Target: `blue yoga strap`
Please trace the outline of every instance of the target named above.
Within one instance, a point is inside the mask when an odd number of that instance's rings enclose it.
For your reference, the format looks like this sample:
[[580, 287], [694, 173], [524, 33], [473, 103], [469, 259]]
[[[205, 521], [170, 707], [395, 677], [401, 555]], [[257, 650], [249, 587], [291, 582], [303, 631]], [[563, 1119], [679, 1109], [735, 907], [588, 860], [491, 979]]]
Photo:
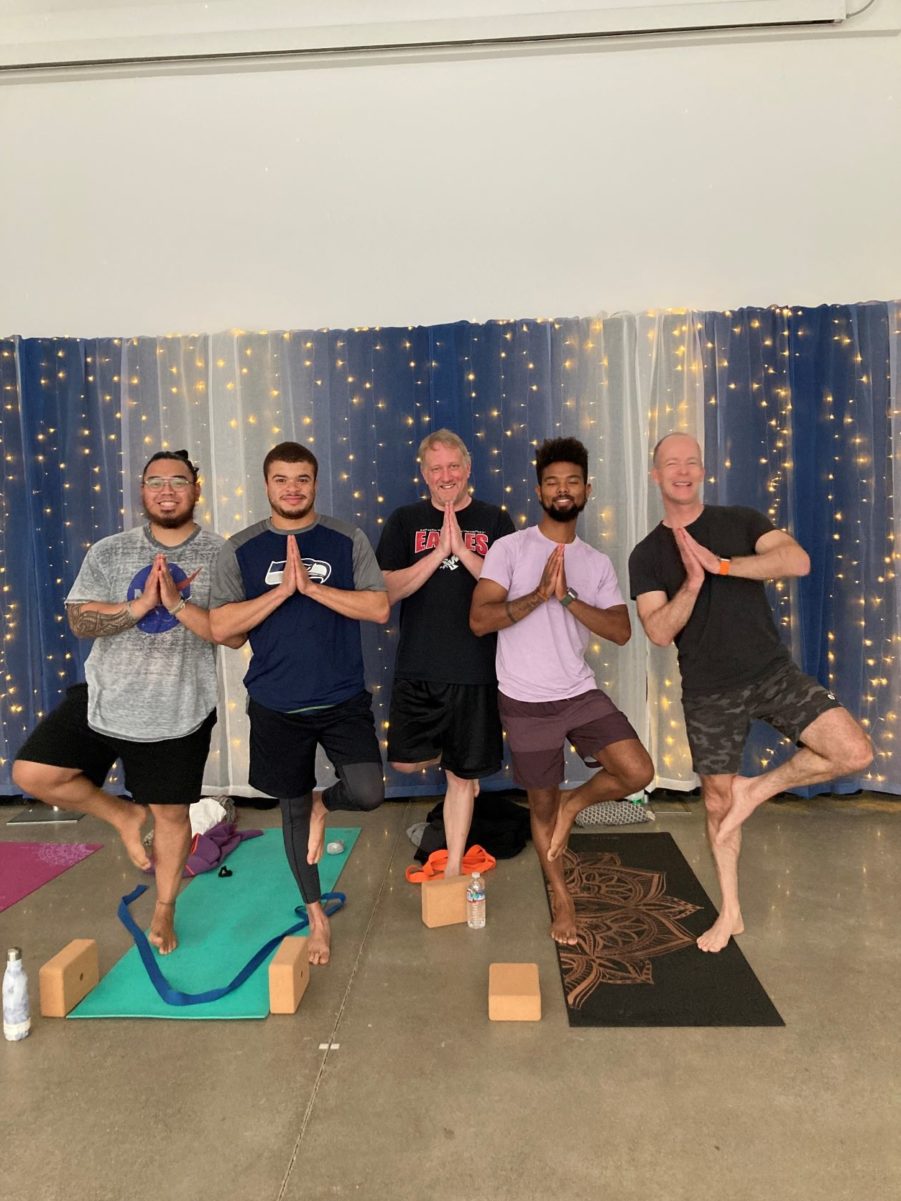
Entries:
[[[171, 987], [160, 969], [157, 959], [144, 933], [135, 922], [129, 911], [129, 906], [147, 890], [147, 885], [141, 884], [120, 900], [117, 913], [120, 920], [132, 936], [151, 981], [162, 1000], [169, 1005], [183, 1006], [214, 1001], [234, 991], [250, 977], [263, 961], [280, 943], [286, 936], [298, 933], [308, 925], [308, 918], [302, 905], [295, 908], [295, 913], [301, 918], [297, 923], [271, 939], [257, 951], [230, 983], [222, 987], [195, 994], [185, 993]], [[346, 895], [340, 892], [328, 892], [321, 895], [322, 902], [336, 902], [330, 907], [326, 906], [325, 913], [330, 917], [345, 905]]]

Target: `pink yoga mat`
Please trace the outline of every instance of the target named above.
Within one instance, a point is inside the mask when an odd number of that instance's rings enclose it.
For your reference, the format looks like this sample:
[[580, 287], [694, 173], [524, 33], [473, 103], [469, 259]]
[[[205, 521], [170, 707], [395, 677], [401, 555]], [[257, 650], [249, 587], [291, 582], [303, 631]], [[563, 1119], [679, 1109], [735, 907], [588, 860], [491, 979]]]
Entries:
[[102, 844], [75, 844], [0, 842], [0, 913], [101, 848]]

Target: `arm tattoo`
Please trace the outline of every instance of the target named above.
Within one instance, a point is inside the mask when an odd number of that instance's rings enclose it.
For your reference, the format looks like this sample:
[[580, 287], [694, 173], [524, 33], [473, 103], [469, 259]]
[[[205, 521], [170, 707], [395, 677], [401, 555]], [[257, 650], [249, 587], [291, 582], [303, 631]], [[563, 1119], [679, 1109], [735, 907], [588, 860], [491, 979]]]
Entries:
[[514, 624], [522, 619], [545, 602], [537, 590], [511, 601], [506, 602], [505, 609], [508, 619]]
[[70, 628], [78, 637], [101, 637], [117, 634], [135, 626], [138, 619], [133, 615], [127, 601], [119, 612], [110, 614], [91, 611], [85, 613], [85, 604], [78, 604], [67, 606], [67, 612]]

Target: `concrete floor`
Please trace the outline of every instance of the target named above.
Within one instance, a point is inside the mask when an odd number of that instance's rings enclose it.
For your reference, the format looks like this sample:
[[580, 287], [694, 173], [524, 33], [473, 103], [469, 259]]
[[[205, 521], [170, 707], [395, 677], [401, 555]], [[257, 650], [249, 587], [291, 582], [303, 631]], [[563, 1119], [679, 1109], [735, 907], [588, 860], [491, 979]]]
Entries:
[[[334, 1197], [368, 1201], [508, 1201], [557, 1197], [570, 1201], [890, 1201], [901, 1196], [898, 1026], [901, 805], [880, 798], [770, 804], [753, 818], [744, 842], [744, 953], [785, 1019], [786, 1029], [569, 1029], [537, 861], [531, 847], [489, 876], [488, 926], [480, 933], [459, 926], [429, 931], [419, 921], [419, 890], [403, 880], [412, 850], [403, 832], [429, 804], [394, 802], [363, 818], [363, 834], [342, 878], [349, 905], [334, 921], [334, 962], [315, 973], [298, 1014], [259, 1021], [62, 1021], [35, 1017], [31, 1036], [20, 1044], [0, 1042], [2, 1194], [5, 1201], [198, 1201], [325, 1201]], [[114, 906], [136, 876], [115, 839], [92, 818], [64, 826], [7, 826], [18, 808], [0, 807], [0, 839], [101, 842], [105, 848], [0, 915], [0, 946], [21, 945], [35, 998], [39, 966], [73, 937], [97, 937], [104, 972], [130, 945]], [[498, 1024], [487, 1021], [487, 966], [495, 959], [539, 962], [545, 1015], [539, 1024]], [[671, 832], [709, 894], [717, 896], [698, 803], [659, 805], [656, 829]], [[242, 810], [245, 827], [277, 825], [277, 813]], [[143, 897], [136, 916], [150, 915]]]

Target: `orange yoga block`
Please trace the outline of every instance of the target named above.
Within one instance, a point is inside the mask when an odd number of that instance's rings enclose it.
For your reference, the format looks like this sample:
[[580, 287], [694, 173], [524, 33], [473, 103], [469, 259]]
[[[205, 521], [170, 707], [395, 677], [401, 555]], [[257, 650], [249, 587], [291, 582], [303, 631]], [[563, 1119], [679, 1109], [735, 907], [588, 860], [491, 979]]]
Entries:
[[269, 966], [269, 986], [270, 1012], [274, 1014], [292, 1014], [296, 1012], [309, 981], [309, 962], [308, 939], [304, 937], [289, 937], [283, 940]]
[[40, 1010], [43, 1017], [65, 1017], [91, 990], [99, 982], [99, 963], [97, 942], [92, 939], [76, 939], [71, 942], [39, 969]]
[[541, 1001], [538, 964], [533, 963], [492, 963], [489, 967], [489, 1018], [493, 1021], [539, 1021], [541, 1017]]
[[462, 875], [448, 879], [441, 878], [425, 881], [421, 886], [422, 921], [428, 928], [434, 928], [467, 922], [467, 907], [466, 894], [470, 877]]

